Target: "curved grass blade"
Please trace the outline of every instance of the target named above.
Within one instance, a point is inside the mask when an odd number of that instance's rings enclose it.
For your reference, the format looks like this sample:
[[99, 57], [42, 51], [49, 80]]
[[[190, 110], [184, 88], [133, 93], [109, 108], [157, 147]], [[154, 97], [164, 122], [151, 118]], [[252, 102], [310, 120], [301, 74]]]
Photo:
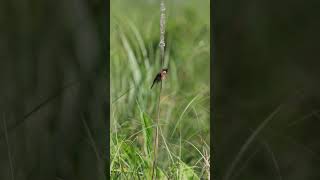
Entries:
[[242, 146], [240, 150], [231, 164], [226, 173], [224, 180], [229, 180], [236, 166], [240, 160], [244, 153], [247, 149], [249, 146], [257, 136], [262, 130], [273, 118], [282, 108], [283, 106], [283, 104], [280, 104], [265, 120], [260, 123], [260, 124], [250, 136]]

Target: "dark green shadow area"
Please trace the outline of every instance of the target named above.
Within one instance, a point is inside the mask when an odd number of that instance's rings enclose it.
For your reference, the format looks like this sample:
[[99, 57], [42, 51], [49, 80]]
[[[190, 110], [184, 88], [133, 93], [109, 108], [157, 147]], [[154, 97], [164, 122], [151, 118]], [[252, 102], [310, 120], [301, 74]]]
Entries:
[[9, 179], [56, 180], [106, 179], [106, 168], [108, 124], [108, 70], [107, 66], [108, 62], [106, 49], [106, 26], [102, 23], [108, 23], [104, 14], [107, 10], [103, 1], [82, 1], [78, 0], [70, 1], [36, 1], [2, 1], [0, 5], [0, 149], [0, 179], [5, 180]]
[[320, 121], [320, 86], [319, 82], [320, 72], [319, 50], [318, 46], [320, 25], [317, 20], [319, 16], [319, 1], [244, 1], [238, 2], [230, 1], [216, 1], [215, 14], [216, 25], [215, 30], [215, 54], [213, 74], [214, 81], [213, 88], [214, 95], [213, 102], [214, 111], [213, 118], [214, 157], [213, 162], [215, 179], [232, 180], [239, 180], [257, 179], [261, 180], [280, 179], [300, 180], [302, 179], [315, 180], [320, 178], [320, 145], [319, 141], [320, 133], [319, 129]]

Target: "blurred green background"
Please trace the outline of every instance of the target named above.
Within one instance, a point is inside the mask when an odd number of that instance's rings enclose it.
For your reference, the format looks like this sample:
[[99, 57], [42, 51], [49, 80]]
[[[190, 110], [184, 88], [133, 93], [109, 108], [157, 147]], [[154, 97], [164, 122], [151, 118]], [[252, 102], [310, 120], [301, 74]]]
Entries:
[[104, 14], [106, 10], [102, 0], [76, 0], [66, 1], [62, 0], [52, 1], [35, 0], [29, 1], [17, 1], [5, 0], [0, 2], [0, 119], [0, 180], [7, 180], [85, 180], [92, 179], [105, 180], [106, 166], [107, 128], [109, 115], [105, 112], [108, 108], [107, 92], [108, 88], [107, 79], [106, 43], [107, 29], [102, 24], [107, 18]]
[[[165, 67], [169, 67], [169, 74], [163, 84], [160, 107], [160, 123], [161, 131], [158, 164], [162, 171], [170, 178], [176, 177], [172, 172], [176, 163], [185, 163], [190, 170], [188, 172], [200, 178], [207, 179], [209, 171], [208, 163], [206, 164], [205, 159], [209, 159], [210, 145], [210, 51], [210, 0], [193, 1], [165, 1], [166, 9], [166, 29], [165, 40], [166, 44]], [[142, 112], [148, 116], [153, 124], [157, 116], [157, 109], [159, 85], [150, 90], [150, 87], [155, 76], [161, 68], [159, 50], [160, 35], [159, 31], [160, 11], [160, 1], [150, 0], [139, 0], [135, 1], [127, 0], [111, 1], [110, 47], [111, 101], [111, 178], [131, 177], [130, 171], [137, 173], [143, 173], [146, 166], [139, 168], [146, 160], [147, 155], [143, 150], [144, 138], [141, 117]], [[183, 174], [187, 172], [180, 169]]]
[[[215, 48], [213, 75], [213, 104], [214, 110], [213, 114], [214, 127], [213, 131], [214, 145], [214, 157], [213, 161], [215, 179], [233, 180], [237, 179], [244, 180], [279, 180], [283, 179], [294, 180], [315, 180], [320, 179], [320, 170], [319, 155], [320, 151], [319, 130], [320, 87], [319, 82], [320, 73], [319, 68], [319, 33], [320, 29], [319, 18], [319, 1], [314, 0], [308, 1], [278, 1], [274, 0], [256, 1], [215, 1], [213, 13], [216, 24], [214, 28]], [[280, 109], [276, 110], [280, 104], [284, 104]]]

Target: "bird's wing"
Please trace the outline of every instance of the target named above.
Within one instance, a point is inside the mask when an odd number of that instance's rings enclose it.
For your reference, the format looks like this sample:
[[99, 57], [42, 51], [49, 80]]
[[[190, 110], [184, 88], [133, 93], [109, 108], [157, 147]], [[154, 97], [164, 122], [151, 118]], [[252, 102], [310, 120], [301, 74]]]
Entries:
[[160, 74], [157, 74], [157, 75], [154, 80], [150, 89], [152, 89], [152, 87], [153, 87], [155, 83], [159, 81]]

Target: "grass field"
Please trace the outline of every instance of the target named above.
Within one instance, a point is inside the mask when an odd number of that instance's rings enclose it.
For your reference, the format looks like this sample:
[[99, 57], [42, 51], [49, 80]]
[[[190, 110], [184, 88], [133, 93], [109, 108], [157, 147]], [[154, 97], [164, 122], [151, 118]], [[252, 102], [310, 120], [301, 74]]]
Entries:
[[[110, 167], [112, 179], [151, 179], [154, 147], [155, 126], [159, 126], [159, 145], [156, 165], [157, 169], [156, 173], [157, 179], [208, 179], [210, 164], [210, 110], [210, 15], [209, 0], [171, 1], [166, 1], [166, 35], [165, 66], [170, 69], [166, 80], [164, 80], [161, 93], [159, 84], [150, 89], [153, 79], [162, 67], [161, 66], [159, 51], [159, 35], [160, 1], [144, 0], [112, 0], [111, 5], [111, 22], [110, 29], [111, 47], [110, 54], [111, 60], [110, 64], [111, 80], [111, 122], [110, 155], [111, 162]], [[158, 108], [160, 94], [160, 105], [159, 124], [156, 123]]]

